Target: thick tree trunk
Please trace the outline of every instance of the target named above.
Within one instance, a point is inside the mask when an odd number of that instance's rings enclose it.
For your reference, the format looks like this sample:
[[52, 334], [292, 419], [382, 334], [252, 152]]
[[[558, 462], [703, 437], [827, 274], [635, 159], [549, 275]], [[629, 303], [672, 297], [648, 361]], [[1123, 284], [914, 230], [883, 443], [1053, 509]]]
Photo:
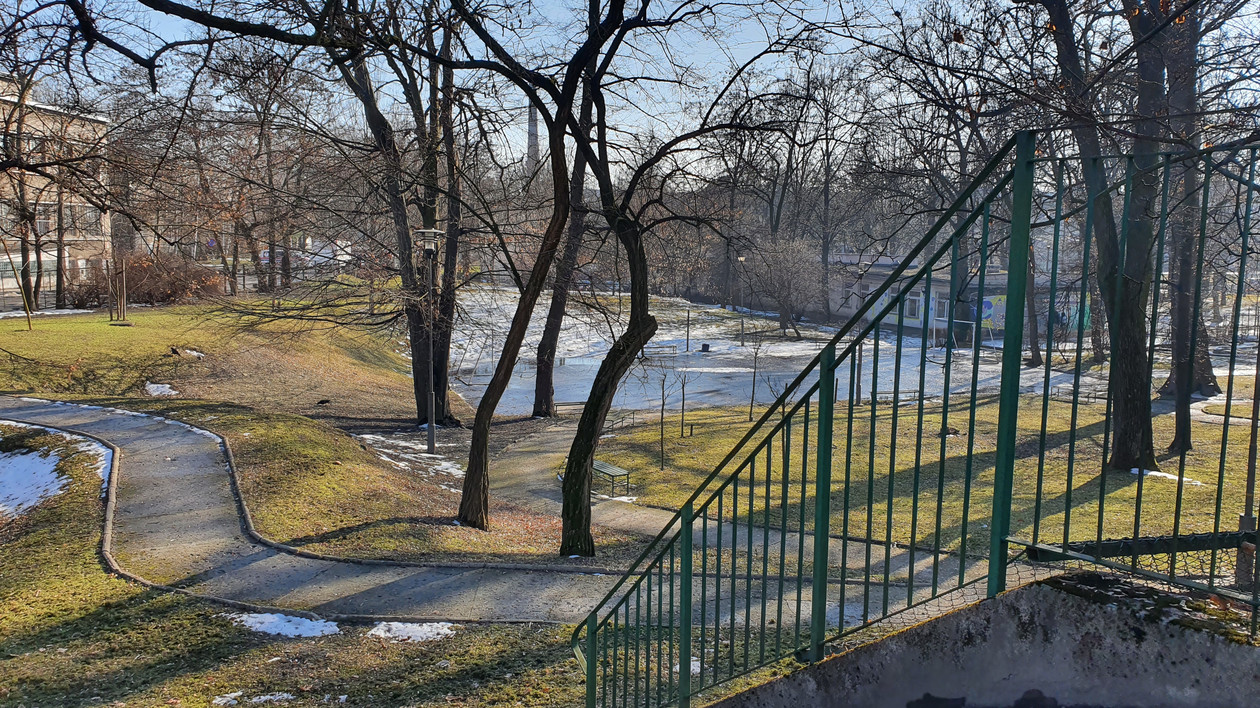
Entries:
[[612, 218], [610, 223], [626, 251], [630, 276], [631, 310], [628, 326], [601, 363], [578, 425], [578, 430], [571, 446], [563, 480], [562, 537], [559, 554], [594, 556], [594, 544], [590, 528], [590, 500], [592, 465], [605, 420], [621, 380], [645, 345], [655, 333], [658, 322], [650, 315], [647, 282], [647, 259], [638, 225]]
[[416, 374], [427, 371], [428, 359], [427, 330], [421, 302], [425, 286], [421, 284], [415, 267], [411, 230], [403, 188], [404, 176], [401, 157], [396, 142], [393, 128], [378, 107], [369, 72], [364, 59], [358, 58], [350, 68], [343, 63], [337, 64], [346, 84], [355, 94], [363, 108], [366, 121], [383, 163], [378, 185], [391, 217], [401, 284], [402, 307], [407, 323], [413, 366], [413, 386], [418, 422], [427, 422], [428, 376]]
[[[1150, 376], [1147, 358], [1145, 307], [1150, 275], [1150, 250], [1153, 232], [1148, 216], [1159, 185], [1152, 173], [1134, 178], [1130, 201], [1127, 243], [1122, 255], [1105, 171], [1100, 159], [1102, 153], [1091, 88], [1086, 79], [1075, 36], [1074, 23], [1065, 0], [1039, 0], [1047, 9], [1056, 47], [1056, 57], [1069, 101], [1068, 108], [1078, 125], [1071, 130], [1079, 150], [1086, 189], [1092, 204], [1093, 227], [1099, 287], [1103, 296], [1103, 307], [1090, 310], [1095, 321], [1093, 343], [1097, 355], [1101, 343], [1097, 319], [1105, 308], [1111, 337], [1111, 366], [1109, 382], [1112, 398], [1113, 444], [1109, 466], [1117, 469], [1141, 468], [1156, 469], [1152, 438]], [[1163, 103], [1163, 72], [1150, 42], [1142, 40], [1137, 49], [1139, 82], [1138, 114], [1146, 118], [1135, 126], [1134, 154], [1138, 170], [1154, 164], [1159, 144], [1156, 136], [1158, 128], [1153, 118]], [[1141, 31], [1134, 26], [1135, 37]]]
[[1160, 206], [1161, 178], [1157, 171], [1161, 126], [1155, 118], [1167, 104], [1164, 86], [1165, 73], [1160, 47], [1144, 39], [1153, 32], [1144, 18], [1130, 18], [1132, 32], [1136, 42], [1138, 85], [1137, 112], [1142, 119], [1134, 125], [1133, 164], [1136, 171], [1131, 181], [1128, 196], [1127, 239], [1122, 252], [1110, 246], [1099, 248], [1099, 280], [1107, 309], [1111, 348], [1110, 384], [1112, 391], [1113, 440], [1109, 468], [1118, 470], [1158, 469], [1153, 450], [1151, 391], [1146, 313], [1151, 277], [1151, 263]]

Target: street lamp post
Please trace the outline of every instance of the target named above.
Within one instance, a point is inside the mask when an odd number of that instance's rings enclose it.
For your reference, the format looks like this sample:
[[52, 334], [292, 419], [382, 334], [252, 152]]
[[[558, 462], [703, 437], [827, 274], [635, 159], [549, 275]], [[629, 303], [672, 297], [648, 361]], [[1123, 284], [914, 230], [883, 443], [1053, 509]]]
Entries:
[[[744, 308], [746, 304], [744, 296], [744, 286], [743, 281], [745, 256], [741, 255], [736, 258], [740, 265], [739, 268], [741, 277], [737, 278], [737, 288], [739, 292], [739, 299], [741, 304], [741, 308]], [[740, 347], [745, 346], [744, 323], [744, 319], [741, 312], [740, 326], [741, 324], [740, 341]]]
[[428, 287], [426, 294], [427, 304], [427, 348], [428, 352], [427, 391], [427, 450], [429, 454], [435, 454], [436, 409], [435, 394], [435, 365], [433, 355], [433, 340], [436, 317], [433, 300], [433, 295], [435, 286], [434, 275], [439, 236], [443, 231], [436, 229], [418, 229], [414, 233], [413, 257], [416, 249], [422, 252], [426, 264]]

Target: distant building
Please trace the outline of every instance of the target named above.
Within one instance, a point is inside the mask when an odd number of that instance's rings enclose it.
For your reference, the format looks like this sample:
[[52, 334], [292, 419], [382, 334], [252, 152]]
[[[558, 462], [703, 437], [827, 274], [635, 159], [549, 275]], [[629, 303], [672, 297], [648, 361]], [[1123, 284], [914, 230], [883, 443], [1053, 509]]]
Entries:
[[[35, 102], [19, 80], [11, 76], [0, 76], [0, 159], [46, 164], [37, 170], [18, 167], [7, 168], [0, 183], [0, 236], [9, 248], [9, 257], [0, 262], [0, 300], [9, 310], [21, 305], [18, 274], [27, 269], [33, 285], [39, 282], [36, 307], [51, 306], [58, 269], [69, 286], [100, 270], [111, 256], [110, 219], [74, 186], [84, 183], [84, 174], [99, 183], [104, 166], [93, 158], [101, 153], [108, 123], [102, 118]], [[74, 159], [74, 171], [56, 163]]]
[[[947, 271], [935, 271], [929, 293], [923, 279], [913, 285], [901, 306], [895, 305], [881, 321], [886, 327], [895, 328], [900, 321], [903, 335], [926, 333], [933, 342], [944, 342], [952, 323], [956, 338], [969, 342], [977, 321], [976, 303], [982, 303], [979, 318], [982, 344], [999, 340], [1005, 328], [1007, 272], [999, 270], [991, 263], [985, 274], [982, 293], [979, 273], [964, 274], [961, 285], [952, 293]], [[891, 275], [902, 262], [899, 257], [840, 254], [832, 262], [833, 268], [831, 302], [832, 310], [840, 320], [851, 318]], [[863, 319], [868, 321], [892, 301], [901, 290], [895, 285], [879, 297]], [[922, 267], [919, 261], [913, 261], [901, 280], [906, 283]]]

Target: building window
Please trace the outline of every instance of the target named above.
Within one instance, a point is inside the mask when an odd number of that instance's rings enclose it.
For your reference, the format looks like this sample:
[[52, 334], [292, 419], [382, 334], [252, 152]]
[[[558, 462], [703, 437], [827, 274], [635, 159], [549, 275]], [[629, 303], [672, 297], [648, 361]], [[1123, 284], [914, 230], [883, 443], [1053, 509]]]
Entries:
[[949, 320], [949, 306], [950, 302], [948, 297], [937, 297], [934, 301], [934, 317], [938, 320]]
[[904, 311], [904, 318], [917, 320], [920, 316], [920, 310], [922, 301], [920, 296], [916, 295], [905, 298]]

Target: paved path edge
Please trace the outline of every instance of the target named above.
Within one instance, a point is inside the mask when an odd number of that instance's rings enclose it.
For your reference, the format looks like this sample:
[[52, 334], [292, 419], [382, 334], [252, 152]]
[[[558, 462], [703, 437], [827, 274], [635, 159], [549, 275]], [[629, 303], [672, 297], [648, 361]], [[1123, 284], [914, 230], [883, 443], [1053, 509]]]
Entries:
[[[233, 450], [225, 437], [213, 431], [173, 418], [108, 406], [94, 406], [101, 409], [122, 411], [129, 414], [138, 414], [156, 420], [168, 420], [211, 435], [217, 440], [227, 462], [227, 470], [231, 488], [243, 529], [250, 538], [260, 544], [290, 555], [324, 561], [374, 566], [413, 568], [515, 570], [588, 575], [598, 573], [606, 575], [619, 576], [626, 574], [626, 570], [592, 566], [580, 568], [569, 566], [541, 564], [479, 562], [429, 562], [349, 557], [313, 552], [279, 542], [263, 535], [256, 529], [251, 512], [242, 492]], [[121, 453], [116, 446], [95, 436], [65, 428], [58, 428], [66, 432], [84, 436], [105, 444], [115, 451], [115, 460]], [[32, 396], [17, 396], [61, 405], [84, 406], [74, 402], [40, 398]]]
[[197, 599], [222, 604], [233, 608], [255, 612], [277, 613], [301, 616], [310, 619], [323, 619], [320, 615], [312, 612], [251, 603], [195, 592], [182, 588], [155, 582], [124, 569], [113, 556], [113, 529], [116, 506], [116, 490], [121, 460], [123, 456], [122, 450], [112, 442], [93, 434], [69, 427], [52, 425], [22, 419], [9, 415], [1, 418], [0, 422], [13, 422], [89, 439], [111, 450], [110, 468], [104, 510], [101, 541], [99, 545], [99, 552], [108, 570], [115, 575], [152, 589], [177, 593]]

